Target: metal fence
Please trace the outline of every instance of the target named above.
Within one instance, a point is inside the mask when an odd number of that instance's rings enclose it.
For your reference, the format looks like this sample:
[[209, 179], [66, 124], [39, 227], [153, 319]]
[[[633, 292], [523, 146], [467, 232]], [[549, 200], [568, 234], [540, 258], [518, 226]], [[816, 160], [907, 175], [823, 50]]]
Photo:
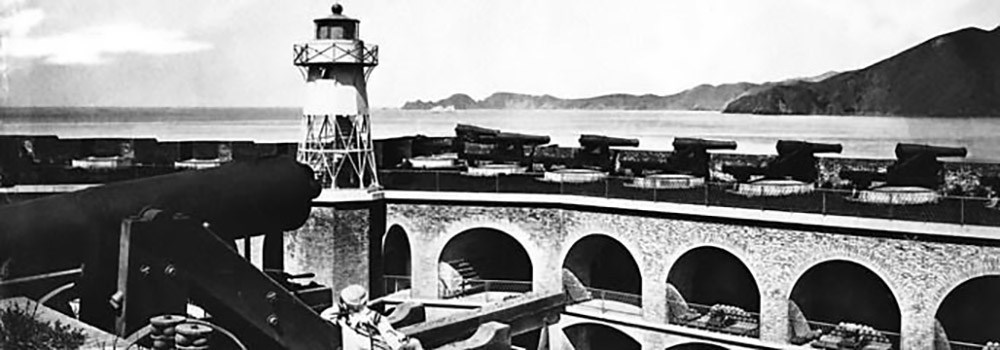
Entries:
[[[641, 295], [609, 290], [588, 287], [587, 289], [593, 300], [589, 302], [582, 303], [581, 306], [599, 310], [601, 313], [614, 312], [637, 315], [642, 315], [642, 299]], [[614, 304], [625, 304], [636, 307], [637, 309], [618, 307]]]
[[542, 173], [513, 174], [484, 177], [467, 176], [457, 171], [399, 170], [381, 170], [380, 180], [385, 189], [415, 191], [502, 193], [549, 194], [575, 195], [605, 198], [767, 210], [928, 222], [992, 226], [1000, 226], [1000, 205], [988, 198], [948, 196], [941, 196], [934, 203], [905, 205], [871, 204], [856, 200], [857, 191], [818, 188], [808, 193], [772, 197], [750, 197], [735, 191], [736, 183], [712, 182], [692, 189], [661, 189], [641, 188], [633, 185], [636, 178], [611, 176], [592, 183], [566, 183], [541, 181]]
[[412, 297], [411, 288], [411, 278], [408, 276], [385, 275], [383, 278], [385, 294], [388, 295], [400, 292], [406, 292], [406, 297]]

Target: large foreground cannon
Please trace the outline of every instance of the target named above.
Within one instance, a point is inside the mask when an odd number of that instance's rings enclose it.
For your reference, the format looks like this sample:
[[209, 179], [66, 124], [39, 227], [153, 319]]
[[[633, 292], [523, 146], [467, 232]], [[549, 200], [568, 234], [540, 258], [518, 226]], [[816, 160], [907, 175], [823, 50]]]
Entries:
[[208, 170], [184, 172], [105, 185], [80, 191], [37, 199], [0, 207], [0, 279], [78, 267], [104, 238], [118, 236], [122, 219], [139, 213], [143, 208], [152, 207], [184, 213], [209, 223], [212, 230], [222, 238], [231, 239], [256, 234], [294, 229], [302, 225], [310, 214], [311, 200], [320, 193], [310, 169], [288, 158], [275, 157], [240, 163], [235, 163]]
[[886, 184], [890, 186], [918, 186], [933, 189], [938, 187], [943, 181], [942, 164], [936, 159], [942, 157], [965, 157], [968, 153], [964, 147], [942, 147], [918, 144], [911, 144], [899, 143], [894, 150], [898, 161], [887, 169]]

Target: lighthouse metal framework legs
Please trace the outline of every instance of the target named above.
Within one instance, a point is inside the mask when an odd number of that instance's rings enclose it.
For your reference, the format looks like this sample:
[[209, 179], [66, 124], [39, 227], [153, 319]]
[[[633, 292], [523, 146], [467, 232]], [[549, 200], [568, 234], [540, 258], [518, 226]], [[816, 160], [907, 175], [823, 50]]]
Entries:
[[324, 188], [347, 189], [365, 189], [379, 186], [375, 165], [374, 149], [370, 131], [370, 116], [366, 115], [304, 115], [306, 133], [304, 142], [299, 146], [298, 161], [308, 165], [313, 169], [318, 180], [322, 183]]

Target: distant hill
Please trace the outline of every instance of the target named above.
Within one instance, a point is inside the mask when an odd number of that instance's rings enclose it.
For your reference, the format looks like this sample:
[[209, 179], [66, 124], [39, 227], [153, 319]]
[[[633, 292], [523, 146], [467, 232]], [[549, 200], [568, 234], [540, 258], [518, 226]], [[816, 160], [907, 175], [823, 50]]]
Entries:
[[1000, 116], [1000, 27], [990, 31], [974, 28], [967, 28], [936, 37], [863, 69], [841, 73], [818, 82], [799, 81], [794, 83], [770, 86], [752, 91], [730, 102], [723, 111], [728, 113], [785, 114], [870, 115], [935, 116]]
[[414, 101], [405, 103], [402, 109], [430, 109], [438, 106], [443, 107], [452, 106], [456, 109], [596, 109], [619, 110], [721, 110], [730, 100], [762, 85], [749, 83], [714, 85], [701, 85], [675, 94], [662, 96], [652, 95], [613, 94], [581, 99], [563, 99], [548, 95], [532, 95], [502, 92], [495, 93], [480, 101], [476, 101], [464, 94], [456, 94], [438, 101]]

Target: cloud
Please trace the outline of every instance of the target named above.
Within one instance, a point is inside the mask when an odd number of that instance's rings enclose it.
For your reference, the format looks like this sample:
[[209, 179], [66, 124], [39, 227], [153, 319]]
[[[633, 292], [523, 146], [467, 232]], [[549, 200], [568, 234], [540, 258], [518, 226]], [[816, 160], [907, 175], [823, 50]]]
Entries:
[[89, 65], [110, 62], [111, 56], [125, 54], [166, 55], [193, 52], [210, 49], [210, 44], [190, 39], [182, 31], [149, 28], [133, 23], [113, 23], [79, 28], [68, 32], [44, 36], [31, 36], [29, 31], [43, 20], [45, 14], [39, 9], [26, 9], [7, 17], [0, 29], [3, 40], [0, 46], [0, 54], [13, 58], [32, 59], [40, 59], [47, 63], [61, 65]]

